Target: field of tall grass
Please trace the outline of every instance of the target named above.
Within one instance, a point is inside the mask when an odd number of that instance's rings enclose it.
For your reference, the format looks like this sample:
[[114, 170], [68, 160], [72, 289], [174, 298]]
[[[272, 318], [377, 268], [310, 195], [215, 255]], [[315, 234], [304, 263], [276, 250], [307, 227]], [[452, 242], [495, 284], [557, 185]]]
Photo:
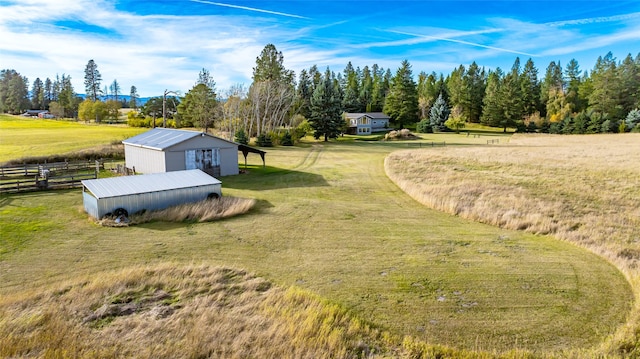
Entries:
[[[500, 227], [540, 234], [548, 234], [588, 249], [610, 261], [624, 273], [633, 287], [636, 299], [640, 293], [640, 184], [640, 134], [621, 135], [558, 136], [546, 135], [514, 135], [507, 145], [478, 148], [450, 148], [445, 151], [404, 151], [392, 153], [385, 161], [386, 172], [395, 183], [418, 201], [430, 207], [466, 218]], [[604, 353], [611, 355], [630, 352], [631, 356], [640, 355], [637, 347], [640, 331], [640, 309], [636, 303], [625, 325], [603, 345]]]
[[[298, 146], [267, 148], [266, 168], [258, 156], [250, 156], [246, 174], [221, 178], [224, 197], [255, 199], [247, 213], [211, 222], [198, 222], [190, 218], [154, 218], [134, 226], [113, 228], [97, 225], [83, 212], [81, 190], [70, 190], [0, 196], [0, 339], [0, 356], [75, 357], [113, 357], [122, 352], [134, 357], [466, 357], [470, 358], [581, 357], [603, 354], [602, 343], [625, 324], [634, 295], [624, 276], [606, 260], [573, 244], [549, 236], [499, 228], [426, 208], [405, 193], [385, 175], [385, 158], [395, 151], [408, 149], [437, 154], [465, 148], [488, 149], [487, 138], [496, 139], [506, 148], [509, 136], [479, 131], [482, 137], [450, 134], [430, 134], [417, 141], [363, 142], [346, 137], [337, 142], [321, 143], [309, 140]], [[447, 147], [432, 147], [427, 144], [444, 142]]]

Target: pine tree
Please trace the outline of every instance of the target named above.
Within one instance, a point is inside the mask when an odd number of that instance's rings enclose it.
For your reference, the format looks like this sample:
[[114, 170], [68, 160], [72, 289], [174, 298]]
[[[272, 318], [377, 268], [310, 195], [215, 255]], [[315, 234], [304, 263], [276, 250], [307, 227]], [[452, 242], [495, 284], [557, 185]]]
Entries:
[[483, 102], [483, 110], [481, 118], [481, 123], [488, 126], [496, 127], [504, 122], [504, 114], [501, 103], [502, 89], [501, 91], [502, 83], [502, 70], [498, 67], [496, 71], [490, 72], [488, 76], [486, 90]]
[[479, 124], [482, 112], [483, 100], [485, 94], [486, 80], [484, 69], [479, 68], [475, 61], [469, 66], [469, 67], [463, 80], [465, 92], [461, 102], [464, 117], [470, 122]]
[[538, 71], [534, 64], [533, 60], [529, 58], [525, 65], [523, 72], [520, 77], [520, 91], [522, 102], [522, 115], [529, 116], [540, 110], [540, 85], [537, 77]]
[[31, 94], [31, 107], [34, 109], [38, 109], [42, 110], [45, 109], [44, 85], [40, 78], [36, 78], [33, 83]]
[[610, 51], [604, 58], [599, 56], [591, 74], [591, 79], [593, 83], [593, 91], [589, 96], [589, 106], [596, 111], [609, 114], [610, 120], [617, 120], [621, 119], [623, 115], [620, 110], [618, 98], [618, 92], [620, 88], [619, 78], [617, 76], [617, 70], [616, 61], [611, 52]]
[[130, 89], [130, 94], [129, 107], [133, 109], [137, 109], [137, 101], [139, 97], [136, 86], [134, 86], [132, 85]]
[[304, 69], [300, 72], [296, 94], [297, 99], [296, 100], [298, 112], [299, 113], [306, 118], [309, 118], [311, 113], [310, 102], [312, 94], [313, 84], [310, 76], [308, 72]]
[[98, 100], [98, 97], [101, 92], [100, 87], [101, 82], [102, 78], [97, 65], [92, 58], [87, 64], [85, 70], [84, 82], [85, 86], [86, 95], [93, 101]]
[[368, 66], [363, 67], [361, 83], [359, 98], [360, 106], [361, 110], [368, 112], [371, 112], [371, 106], [373, 90], [373, 78], [370, 70]]
[[340, 129], [343, 121], [341, 116], [342, 112], [340, 96], [338, 92], [338, 85], [328, 67], [322, 81], [315, 89], [311, 99], [311, 113], [310, 122], [311, 126], [314, 131], [314, 138], [317, 139], [323, 137], [325, 142], [332, 138], [337, 138], [340, 133]]
[[411, 66], [407, 60], [404, 60], [391, 81], [389, 92], [385, 100], [384, 112], [395, 122], [395, 126], [403, 129], [406, 125], [417, 122], [418, 118], [418, 103], [417, 88], [412, 75]]
[[381, 67], [380, 69], [377, 64], [372, 65], [373, 83], [373, 88], [370, 109], [368, 109], [372, 112], [380, 112], [383, 110], [386, 94], [386, 89], [384, 79], [384, 71]]
[[344, 85], [340, 87], [342, 87], [344, 96], [343, 99], [342, 106], [345, 112], [362, 112], [361, 105], [359, 97], [360, 91], [360, 87], [358, 78], [356, 70], [355, 71], [350, 61], [343, 72], [343, 77]]
[[580, 95], [581, 75], [581, 71], [578, 64], [577, 60], [571, 59], [567, 65], [564, 73], [566, 80], [566, 97], [567, 101], [570, 105], [573, 112], [580, 112], [584, 110], [586, 106], [584, 102]]

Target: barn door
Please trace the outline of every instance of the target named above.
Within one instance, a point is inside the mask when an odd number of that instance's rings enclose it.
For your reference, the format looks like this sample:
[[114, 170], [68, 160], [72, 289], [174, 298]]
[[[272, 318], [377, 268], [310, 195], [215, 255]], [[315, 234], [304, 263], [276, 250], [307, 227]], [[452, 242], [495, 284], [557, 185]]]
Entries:
[[216, 148], [212, 149], [205, 149], [189, 150], [185, 151], [186, 170], [193, 169], [197, 169], [206, 170], [214, 168], [219, 168], [220, 164], [220, 158], [219, 149]]

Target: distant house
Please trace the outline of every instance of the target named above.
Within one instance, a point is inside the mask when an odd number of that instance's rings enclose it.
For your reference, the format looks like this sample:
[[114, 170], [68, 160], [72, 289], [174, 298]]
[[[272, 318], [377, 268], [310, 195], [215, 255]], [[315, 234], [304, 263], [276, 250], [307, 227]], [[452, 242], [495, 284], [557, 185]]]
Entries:
[[144, 210], [158, 210], [181, 204], [195, 202], [211, 198], [217, 198], [221, 196], [221, 182], [200, 170], [190, 170], [134, 176], [126, 176], [87, 180], [83, 180], [83, 202], [86, 213], [99, 220], [109, 214], [117, 216], [121, 214], [127, 215]]
[[39, 118], [43, 118], [50, 119], [55, 117], [49, 112], [50, 111], [45, 110], [27, 110], [26, 112], [21, 115], [25, 117]]
[[136, 172], [147, 173], [159, 173], [195, 169], [199, 169], [215, 177], [239, 174], [238, 159], [239, 146], [248, 147], [205, 133], [194, 131], [160, 128], [156, 128], [123, 141], [125, 153], [125, 167], [134, 168]]
[[349, 134], [364, 135], [387, 130], [389, 126], [390, 117], [380, 112], [368, 112], [366, 113], [345, 113], [344, 116], [349, 123], [348, 132]]

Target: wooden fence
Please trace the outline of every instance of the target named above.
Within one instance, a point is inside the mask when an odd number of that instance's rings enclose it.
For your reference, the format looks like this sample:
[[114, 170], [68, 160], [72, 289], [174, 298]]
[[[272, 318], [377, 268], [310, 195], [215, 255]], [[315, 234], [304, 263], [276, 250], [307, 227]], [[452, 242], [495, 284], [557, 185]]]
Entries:
[[96, 179], [99, 171], [105, 167], [103, 161], [79, 161], [77, 162], [62, 162], [38, 164], [28, 164], [13, 166], [0, 167], [0, 193], [12, 193], [30, 191], [56, 189], [77, 187], [81, 185], [81, 181], [87, 179]]

